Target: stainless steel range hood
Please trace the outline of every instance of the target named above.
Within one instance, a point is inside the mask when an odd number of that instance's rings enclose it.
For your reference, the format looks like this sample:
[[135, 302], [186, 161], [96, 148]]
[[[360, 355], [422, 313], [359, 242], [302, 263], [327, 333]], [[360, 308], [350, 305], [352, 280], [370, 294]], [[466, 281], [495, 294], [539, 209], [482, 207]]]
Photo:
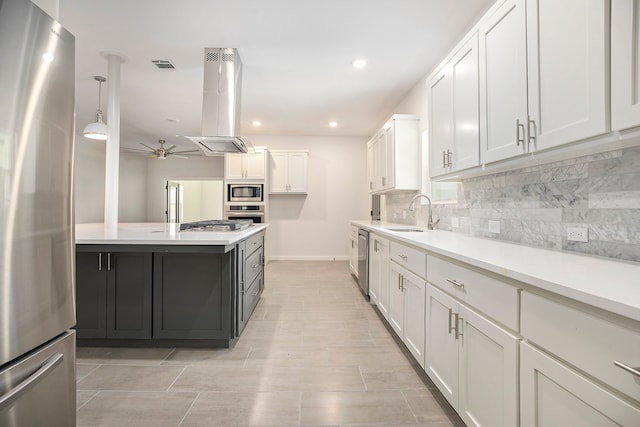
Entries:
[[204, 48], [204, 79], [202, 125], [202, 136], [186, 137], [199, 147], [205, 155], [210, 156], [217, 155], [228, 152], [243, 153], [254, 151], [251, 143], [245, 138], [237, 136], [240, 129], [241, 91], [242, 63], [236, 48]]

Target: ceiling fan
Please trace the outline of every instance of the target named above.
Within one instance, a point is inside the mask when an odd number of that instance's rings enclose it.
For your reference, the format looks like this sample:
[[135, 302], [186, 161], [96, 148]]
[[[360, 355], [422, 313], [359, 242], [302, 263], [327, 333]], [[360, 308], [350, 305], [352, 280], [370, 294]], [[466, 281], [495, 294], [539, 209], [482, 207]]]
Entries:
[[194, 154], [199, 153], [199, 150], [173, 151], [178, 146], [174, 144], [167, 148], [163, 145], [167, 142], [161, 138], [158, 142], [161, 146], [157, 148], [154, 148], [144, 143], [139, 143], [143, 146], [149, 150], [134, 150], [141, 152], [148, 153], [150, 158], [156, 158], [160, 160], [167, 159], [169, 156], [183, 159], [187, 159], [189, 158], [181, 154]]

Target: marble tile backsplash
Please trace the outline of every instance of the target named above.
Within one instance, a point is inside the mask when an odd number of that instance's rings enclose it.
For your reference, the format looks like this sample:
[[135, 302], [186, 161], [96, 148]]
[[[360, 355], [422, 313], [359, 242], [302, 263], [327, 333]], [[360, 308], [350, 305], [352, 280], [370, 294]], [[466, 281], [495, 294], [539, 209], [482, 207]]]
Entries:
[[[640, 262], [640, 146], [479, 177], [467, 179], [460, 183], [458, 204], [434, 204], [433, 215], [440, 220], [439, 229], [553, 249], [569, 251], [630, 261]], [[408, 211], [409, 202], [416, 192], [399, 192], [385, 195], [383, 205], [383, 220], [400, 223], [426, 225], [429, 205], [419, 205], [415, 212]], [[570, 226], [588, 228], [589, 243], [567, 241], [567, 230]], [[500, 233], [489, 232], [489, 221], [499, 221]]]

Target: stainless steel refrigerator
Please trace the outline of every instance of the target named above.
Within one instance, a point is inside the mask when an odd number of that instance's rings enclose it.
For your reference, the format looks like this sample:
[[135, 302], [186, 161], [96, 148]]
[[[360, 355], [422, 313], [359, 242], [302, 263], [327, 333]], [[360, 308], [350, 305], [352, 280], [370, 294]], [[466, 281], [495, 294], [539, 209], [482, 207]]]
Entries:
[[0, 427], [75, 426], [75, 332], [71, 330], [75, 323], [73, 201], [74, 87], [75, 39], [70, 33], [28, 0], [0, 0]]

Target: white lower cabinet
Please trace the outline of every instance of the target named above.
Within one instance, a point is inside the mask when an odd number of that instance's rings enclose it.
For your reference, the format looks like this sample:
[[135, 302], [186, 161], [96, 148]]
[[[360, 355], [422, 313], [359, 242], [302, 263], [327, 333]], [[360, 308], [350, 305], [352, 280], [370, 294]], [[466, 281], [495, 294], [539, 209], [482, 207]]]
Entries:
[[357, 278], [358, 276], [358, 229], [355, 225], [350, 227], [349, 244], [349, 265], [351, 273]]
[[518, 337], [508, 332], [488, 319], [428, 283], [426, 289], [426, 327], [425, 370], [441, 392], [458, 412], [468, 426], [518, 426], [517, 375]]
[[388, 281], [389, 273], [389, 240], [384, 238], [370, 232], [369, 245], [369, 294], [371, 303], [377, 305], [379, 309], [385, 317], [388, 317], [389, 285]]
[[520, 377], [521, 427], [544, 426], [570, 426], [593, 427], [622, 426], [640, 426], [640, 409], [634, 407], [558, 361], [528, 344], [523, 342], [520, 351]]
[[420, 277], [391, 261], [390, 266], [389, 296], [390, 295], [388, 322], [407, 347], [419, 364], [424, 367], [425, 310], [425, 294], [426, 282]]

